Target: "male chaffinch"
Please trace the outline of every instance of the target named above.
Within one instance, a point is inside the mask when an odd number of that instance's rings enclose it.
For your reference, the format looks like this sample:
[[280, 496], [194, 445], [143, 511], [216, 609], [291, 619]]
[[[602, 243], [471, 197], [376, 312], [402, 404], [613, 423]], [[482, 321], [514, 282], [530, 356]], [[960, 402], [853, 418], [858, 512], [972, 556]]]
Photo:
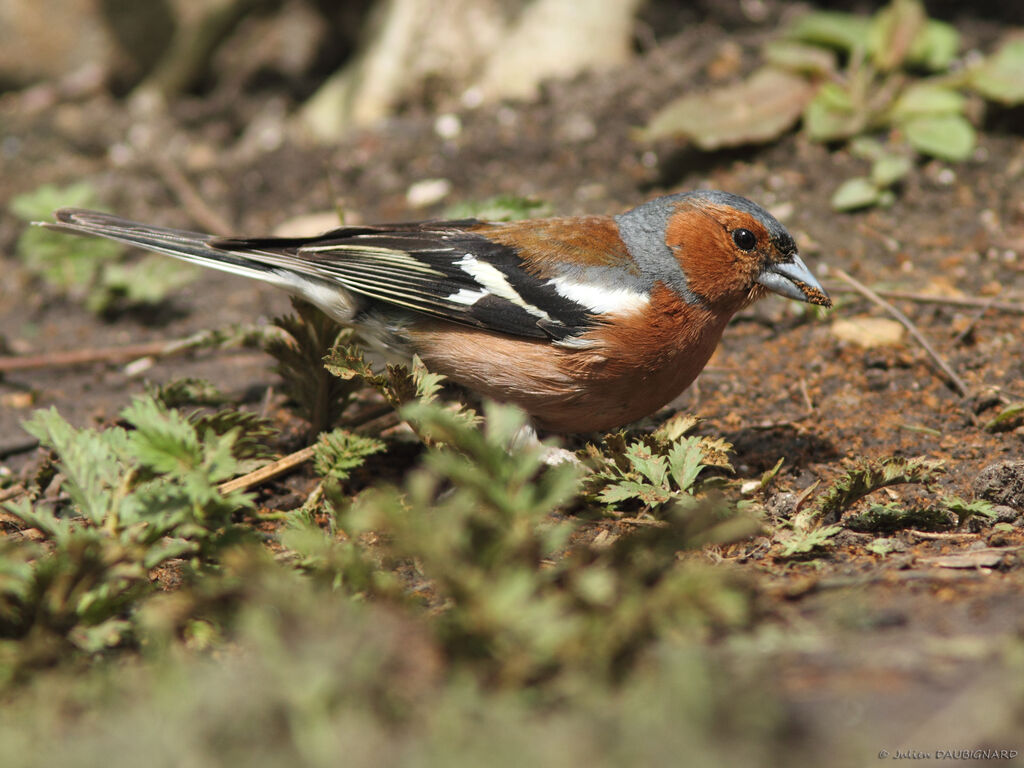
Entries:
[[746, 198], [719, 191], [695, 191], [656, 198], [620, 215], [538, 219], [501, 223], [467, 220], [342, 227], [311, 238], [227, 238], [151, 226], [92, 211], [69, 209], [57, 210], [52, 229], [106, 237], [221, 270], [269, 282], [316, 305], [335, 320], [358, 329], [368, 346], [407, 360], [416, 353], [428, 367], [481, 394], [521, 406], [541, 428], [560, 433], [609, 430], [648, 415], [680, 394], [705, 367], [733, 313], [769, 292], [828, 307], [832, 301], [798, 255], [793, 238], [774, 217]]

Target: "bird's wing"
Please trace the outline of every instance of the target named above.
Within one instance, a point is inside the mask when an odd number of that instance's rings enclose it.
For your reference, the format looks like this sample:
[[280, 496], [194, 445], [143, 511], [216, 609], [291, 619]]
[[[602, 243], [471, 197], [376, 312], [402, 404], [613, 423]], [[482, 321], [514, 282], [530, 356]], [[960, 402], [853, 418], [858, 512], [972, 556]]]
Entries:
[[212, 241], [214, 247], [282, 264], [298, 262], [321, 278], [336, 281], [352, 292], [378, 302], [393, 305], [454, 322], [527, 338], [546, 338], [568, 343], [600, 322], [600, 315], [647, 301], [633, 263], [614, 230], [610, 219], [590, 217], [579, 219], [551, 219], [494, 224], [471, 221], [427, 222], [339, 229], [308, 240], [238, 239]]
[[375, 303], [391, 305], [456, 323], [526, 338], [551, 339], [572, 346], [573, 340], [599, 323], [601, 314], [623, 308], [644, 298], [633, 267], [617, 236], [609, 240], [609, 219], [595, 217], [580, 219], [549, 219], [490, 225], [472, 220], [349, 227], [306, 238], [224, 238], [145, 225], [96, 212], [62, 208], [55, 228], [104, 236], [216, 268], [284, 285], [308, 279], [321, 288], [334, 283]]

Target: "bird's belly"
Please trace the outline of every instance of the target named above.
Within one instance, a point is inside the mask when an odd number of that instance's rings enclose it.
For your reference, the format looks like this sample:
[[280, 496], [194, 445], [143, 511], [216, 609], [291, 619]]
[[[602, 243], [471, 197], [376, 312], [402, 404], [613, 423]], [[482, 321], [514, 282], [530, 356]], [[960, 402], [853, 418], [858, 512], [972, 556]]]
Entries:
[[627, 358], [611, 357], [602, 349], [562, 349], [547, 342], [519, 339], [446, 324], [408, 332], [414, 348], [427, 367], [476, 392], [496, 400], [513, 403], [525, 410], [540, 428], [561, 433], [611, 430], [647, 416], [679, 395], [695, 379], [712, 354], [722, 331], [717, 328], [676, 348], [662, 348], [645, 356], [640, 349]]

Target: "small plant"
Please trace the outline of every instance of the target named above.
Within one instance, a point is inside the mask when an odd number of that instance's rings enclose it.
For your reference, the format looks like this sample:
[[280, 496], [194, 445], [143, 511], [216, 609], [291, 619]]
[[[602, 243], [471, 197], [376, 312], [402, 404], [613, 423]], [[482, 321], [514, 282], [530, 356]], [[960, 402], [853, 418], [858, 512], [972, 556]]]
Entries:
[[[128, 307], [158, 304], [173, 292], [194, 279], [195, 271], [189, 266], [163, 256], [151, 255], [128, 263], [124, 258], [125, 249], [117, 243], [97, 238], [72, 238], [38, 227], [29, 227], [21, 234], [16, 247], [17, 254], [31, 274], [47, 283], [60, 293], [82, 301], [91, 312], [102, 314]], [[86, 181], [64, 187], [44, 185], [33, 191], [14, 198], [10, 205], [10, 211], [26, 222], [49, 220], [54, 210], [60, 207], [98, 207], [95, 191]]]
[[799, 514], [794, 523], [797, 530], [809, 530], [821, 522], [832, 523], [838, 521], [843, 513], [864, 497], [877, 490], [894, 485], [911, 483], [929, 485], [944, 471], [943, 462], [920, 457], [911, 459], [897, 458], [863, 459], [853, 462], [853, 466], [818, 495], [808, 511]]
[[727, 456], [732, 447], [722, 439], [685, 435], [698, 422], [694, 417], [680, 415], [676, 417], [654, 433], [628, 441], [623, 433], [608, 435], [601, 449], [588, 445], [588, 459], [595, 472], [587, 479], [587, 486], [599, 501], [616, 510], [624, 502], [638, 502], [645, 511], [654, 512], [670, 502], [690, 500], [711, 486], [712, 482], [697, 482], [705, 468], [713, 467], [733, 471]]
[[976, 147], [976, 131], [968, 117], [979, 98], [1006, 106], [1024, 103], [1024, 38], [1009, 36], [988, 58], [968, 63], [958, 61], [959, 35], [951, 25], [928, 18], [921, 0], [894, 0], [870, 17], [835, 11], [815, 11], [800, 17], [782, 38], [770, 42], [763, 51], [765, 65], [746, 80], [704, 95], [687, 95], [665, 106], [638, 135], [644, 142], [666, 137], [686, 137], [703, 150], [775, 140], [801, 120], [805, 134], [813, 141], [830, 142], [864, 139], [876, 134], [889, 136], [888, 147], [875, 142], [866, 155], [872, 163], [871, 175], [848, 180], [836, 191], [832, 206], [841, 211], [892, 202], [892, 187], [910, 171], [918, 154], [956, 163], [968, 159]]
[[791, 537], [784, 541], [779, 556], [785, 559], [807, 556], [825, 548], [831, 543], [831, 539], [843, 530], [843, 526], [836, 524], [806, 530], [796, 530]]
[[335, 349], [352, 343], [353, 331], [342, 326], [315, 307], [298, 299], [292, 299], [292, 305], [296, 314], [275, 318], [274, 323], [285, 335], [268, 337], [264, 345], [265, 351], [277, 360], [277, 370], [283, 379], [285, 392], [297, 404], [299, 412], [309, 423], [311, 433], [315, 435], [329, 429], [337, 422], [362, 384], [353, 377], [346, 379], [333, 374], [325, 367], [325, 358]]
[[955, 526], [955, 520], [946, 507], [906, 508], [894, 503], [870, 505], [866, 511], [850, 516], [844, 523], [851, 531], [888, 534], [899, 530], [910, 529], [929, 531], [947, 530]]
[[39, 498], [44, 488], [36, 487], [27, 498], [4, 505], [7, 512], [26, 526], [38, 530], [45, 544], [4, 541], [3, 575], [0, 579], [0, 638], [34, 638], [33, 643], [7, 644], [0, 651], [0, 669], [8, 678], [14, 671], [15, 655], [24, 664], [26, 651], [32, 663], [47, 663], [68, 644], [89, 653], [128, 642], [134, 635], [133, 610], [140, 598], [151, 589], [149, 571], [183, 558], [201, 566], [226, 546], [246, 536], [246, 530], [231, 523], [235, 512], [252, 507], [251, 498], [242, 492], [221, 493], [217, 485], [239, 473], [246, 422], [237, 423], [219, 433], [217, 423], [194, 422], [150, 397], [140, 397], [121, 413], [131, 430], [116, 426], [102, 431], [72, 428], [54, 409], [36, 412], [24, 425], [53, 455], [57, 473], [39, 473], [40, 480], [60, 483], [57, 503]]

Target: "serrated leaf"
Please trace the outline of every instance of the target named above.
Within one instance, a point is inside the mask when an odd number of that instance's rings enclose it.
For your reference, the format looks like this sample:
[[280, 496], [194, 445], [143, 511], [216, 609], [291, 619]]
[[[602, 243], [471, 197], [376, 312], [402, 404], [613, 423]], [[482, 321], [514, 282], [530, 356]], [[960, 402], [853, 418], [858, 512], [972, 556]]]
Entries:
[[843, 182], [837, 189], [833, 195], [830, 202], [832, 209], [838, 211], [850, 211], [869, 207], [878, 203], [881, 190], [868, 177], [854, 177]]
[[995, 52], [970, 72], [970, 85], [987, 99], [1007, 105], [1014, 105], [1024, 102], [1024, 36], [1005, 40]]
[[220, 405], [226, 402], [227, 398], [217, 386], [205, 379], [187, 377], [170, 381], [165, 384], [153, 387], [147, 387], [147, 393], [168, 408], [174, 408], [184, 405]]
[[652, 454], [649, 448], [641, 443], [634, 443], [627, 450], [627, 456], [634, 470], [638, 472], [652, 484], [656, 486], [662, 486], [668, 474], [668, 467], [666, 457]]
[[699, 438], [690, 438], [679, 442], [670, 449], [668, 456], [668, 462], [675, 485], [680, 490], [686, 492], [690, 490], [700, 472], [704, 467], [703, 461], [704, 451]]
[[54, 408], [37, 411], [23, 423], [24, 429], [39, 439], [42, 445], [54, 451], [59, 457], [58, 465], [65, 477], [65, 488], [72, 501], [86, 518], [96, 524], [101, 523], [109, 512], [113, 501], [113, 489], [117, 486], [124, 471], [123, 464], [126, 457], [127, 435], [123, 429], [113, 428], [100, 433], [93, 430], [77, 430], [65, 421]]
[[781, 553], [781, 557], [786, 558], [810, 553], [817, 549], [825, 547], [831, 538], [843, 530], [841, 525], [829, 525], [794, 535], [791, 539], [784, 544]]
[[899, 539], [891, 538], [878, 538], [873, 540], [866, 545], [866, 550], [874, 554], [884, 557], [900, 549], [901, 543]]
[[319, 437], [314, 449], [314, 466], [316, 473], [325, 478], [329, 477], [337, 481], [345, 481], [350, 475], [352, 470], [362, 465], [368, 456], [385, 450], [385, 443], [377, 438], [355, 434], [343, 429], [337, 429], [329, 433], [322, 433]]
[[157, 472], [179, 475], [200, 465], [202, 460], [202, 451], [197, 431], [179, 411], [166, 409], [151, 398], [139, 397], [122, 411], [122, 417], [133, 425], [134, 429], [129, 438], [134, 453], [141, 463]]
[[653, 437], [660, 442], [675, 442], [694, 429], [700, 422], [700, 418], [694, 414], [678, 412], [668, 419], [654, 431]]
[[902, 124], [903, 131], [910, 144], [921, 153], [944, 160], [957, 162], [968, 159], [976, 147], [976, 134], [973, 127], [962, 115], [938, 115], [911, 119]]
[[637, 499], [648, 505], [654, 505], [663, 503], [671, 499], [672, 495], [664, 489], [650, 484], [627, 480], [608, 487], [597, 496], [603, 503], [612, 504], [632, 499]]
[[806, 519], [807, 523], [821, 517], [827, 520], [838, 520], [842, 513], [860, 499], [877, 490], [897, 484], [914, 483], [928, 484], [933, 482], [945, 471], [943, 462], [920, 457], [911, 458], [894, 457], [877, 459], [862, 459], [858, 461], [816, 498]]
[[705, 93], [685, 96], [672, 102], [657, 113], [639, 135], [642, 140], [651, 141], [670, 137], [690, 139], [703, 150], [768, 142], [778, 137], [794, 125], [815, 93], [815, 87], [804, 78], [773, 67], [765, 67], [742, 82]]

